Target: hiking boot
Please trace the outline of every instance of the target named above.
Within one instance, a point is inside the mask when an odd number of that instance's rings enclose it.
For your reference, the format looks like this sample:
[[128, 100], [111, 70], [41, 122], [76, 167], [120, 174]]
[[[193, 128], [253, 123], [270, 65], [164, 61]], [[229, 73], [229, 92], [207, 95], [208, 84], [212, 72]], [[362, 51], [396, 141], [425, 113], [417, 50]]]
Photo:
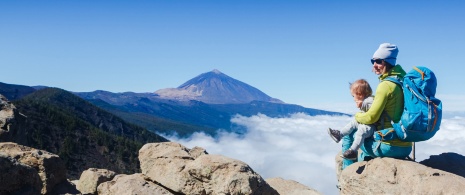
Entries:
[[331, 137], [336, 143], [339, 143], [342, 137], [342, 136], [339, 130], [334, 130], [330, 128], [328, 128], [328, 133]]
[[356, 160], [358, 155], [358, 152], [351, 149], [349, 149], [345, 151], [341, 156], [342, 158], [350, 160]]

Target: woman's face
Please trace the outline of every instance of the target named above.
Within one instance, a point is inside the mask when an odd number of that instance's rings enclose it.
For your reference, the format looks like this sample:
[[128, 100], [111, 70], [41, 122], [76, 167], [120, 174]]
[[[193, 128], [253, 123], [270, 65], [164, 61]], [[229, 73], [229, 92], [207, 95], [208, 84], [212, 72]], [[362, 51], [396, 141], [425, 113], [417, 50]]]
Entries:
[[384, 65], [384, 60], [373, 60], [373, 67], [372, 71], [377, 75], [380, 75], [384, 73], [386, 68], [385, 63]]

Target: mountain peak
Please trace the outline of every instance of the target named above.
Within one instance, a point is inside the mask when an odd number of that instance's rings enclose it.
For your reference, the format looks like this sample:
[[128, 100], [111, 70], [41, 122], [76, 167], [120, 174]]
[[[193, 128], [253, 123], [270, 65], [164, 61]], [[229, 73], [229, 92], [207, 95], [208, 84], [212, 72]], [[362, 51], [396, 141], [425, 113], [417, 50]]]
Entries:
[[228, 76], [215, 68], [213, 71], [201, 74], [197, 77], [193, 78], [176, 88], [162, 89], [154, 92], [162, 98], [168, 99], [187, 100], [195, 100], [213, 104], [229, 104], [248, 103], [254, 101], [258, 101], [282, 103], [282, 101], [271, 97], [259, 90], [247, 84]]
[[215, 69], [210, 72], [217, 74], [222, 74], [222, 72], [221, 72], [217, 69]]

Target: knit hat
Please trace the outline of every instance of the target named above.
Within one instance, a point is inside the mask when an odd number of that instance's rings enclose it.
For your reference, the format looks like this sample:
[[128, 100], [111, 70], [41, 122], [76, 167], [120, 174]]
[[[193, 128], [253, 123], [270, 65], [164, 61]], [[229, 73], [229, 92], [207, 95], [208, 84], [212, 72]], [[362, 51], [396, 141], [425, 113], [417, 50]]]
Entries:
[[398, 50], [397, 46], [390, 43], [382, 43], [379, 47], [375, 52], [372, 59], [382, 59], [394, 66], [395, 64], [396, 66], [396, 60], [398, 52]]

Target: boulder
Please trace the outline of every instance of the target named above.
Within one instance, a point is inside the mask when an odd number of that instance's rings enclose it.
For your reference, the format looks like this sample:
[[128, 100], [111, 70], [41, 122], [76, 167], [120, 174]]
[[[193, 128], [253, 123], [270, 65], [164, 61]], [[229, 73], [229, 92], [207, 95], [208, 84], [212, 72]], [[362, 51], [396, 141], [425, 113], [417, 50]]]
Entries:
[[57, 184], [49, 194], [54, 195], [82, 195], [82, 193], [76, 188], [76, 184], [69, 180], [67, 180], [59, 184]]
[[460, 176], [465, 177], [465, 157], [459, 154], [455, 153], [443, 153], [439, 155], [433, 155], [428, 159], [422, 161], [419, 163], [432, 168], [433, 168], [449, 172]]
[[202, 194], [202, 186], [201, 182], [196, 180], [192, 177], [191, 178], [185, 170], [186, 165], [195, 160], [189, 153], [190, 150], [178, 143], [172, 142], [165, 142], [163, 143], [153, 143], [144, 145], [139, 151], [139, 159], [142, 173], [147, 176], [152, 180], [158, 182], [164, 186], [176, 192], [190, 191], [194, 191], [194, 194]]
[[[252, 170], [246, 163], [220, 155], [202, 155], [188, 164], [185, 169], [188, 173], [188, 175], [198, 181], [202, 181], [202, 186], [206, 194], [277, 194], [277, 192], [268, 185], [261, 176]], [[191, 192], [187, 191], [186, 194], [192, 194]]]
[[100, 184], [97, 189], [99, 195], [105, 195], [126, 194], [149, 195], [172, 195], [174, 194], [159, 185], [158, 185], [151, 181], [145, 175], [138, 173], [140, 174], [126, 175], [122, 174], [114, 176], [113, 180]]
[[302, 184], [292, 180], [286, 180], [282, 178], [278, 177], [276, 178], [270, 178], [266, 179], [266, 182], [274, 189], [280, 194], [285, 195], [321, 195], [321, 193]]
[[16, 160], [13, 163], [17, 162], [28, 166], [34, 169], [33, 173], [32, 171], [19, 172], [15, 175], [11, 175], [11, 177], [20, 177], [26, 180], [30, 177], [34, 178], [38, 176], [41, 182], [41, 186], [40, 193], [45, 194], [50, 193], [53, 188], [58, 184], [66, 181], [66, 171], [65, 166], [61, 159], [56, 155], [49, 152], [28, 147], [20, 145], [10, 142], [0, 143], [0, 153], [3, 153], [3, 155]]
[[[4, 96], [0, 94], [0, 138], [5, 137], [6, 137], [6, 134], [8, 134], [10, 130], [10, 126], [14, 119], [15, 118], [16, 108], [13, 104], [8, 101]], [[0, 140], [4, 140], [2, 139], [0, 139]]]
[[16, 159], [0, 151], [0, 194], [40, 194], [42, 187], [42, 183], [41, 179], [36, 170], [32, 167], [28, 165], [24, 164], [20, 162]]
[[89, 168], [89, 169], [84, 171], [81, 175], [79, 181], [78, 181], [76, 186], [79, 191], [83, 194], [96, 194], [97, 192], [97, 188], [101, 183], [112, 180], [115, 176], [115, 172], [104, 169]]
[[142, 147], [139, 152], [139, 157], [142, 173], [154, 181], [176, 193], [189, 194], [277, 194], [277, 192], [266, 183], [261, 176], [254, 172], [248, 165], [243, 162], [219, 155], [208, 155], [204, 149], [195, 148], [195, 150], [190, 150], [180, 144], [172, 142], [147, 144]]
[[202, 155], [208, 154], [205, 149], [201, 147], [195, 146], [195, 147], [189, 150], [189, 152], [190, 156], [194, 158], [194, 159]]
[[372, 160], [355, 163], [343, 170], [339, 178], [339, 183], [341, 190], [341, 194], [462, 194], [465, 189], [465, 178], [440, 170], [431, 168], [415, 162], [390, 158], [376, 158]]

